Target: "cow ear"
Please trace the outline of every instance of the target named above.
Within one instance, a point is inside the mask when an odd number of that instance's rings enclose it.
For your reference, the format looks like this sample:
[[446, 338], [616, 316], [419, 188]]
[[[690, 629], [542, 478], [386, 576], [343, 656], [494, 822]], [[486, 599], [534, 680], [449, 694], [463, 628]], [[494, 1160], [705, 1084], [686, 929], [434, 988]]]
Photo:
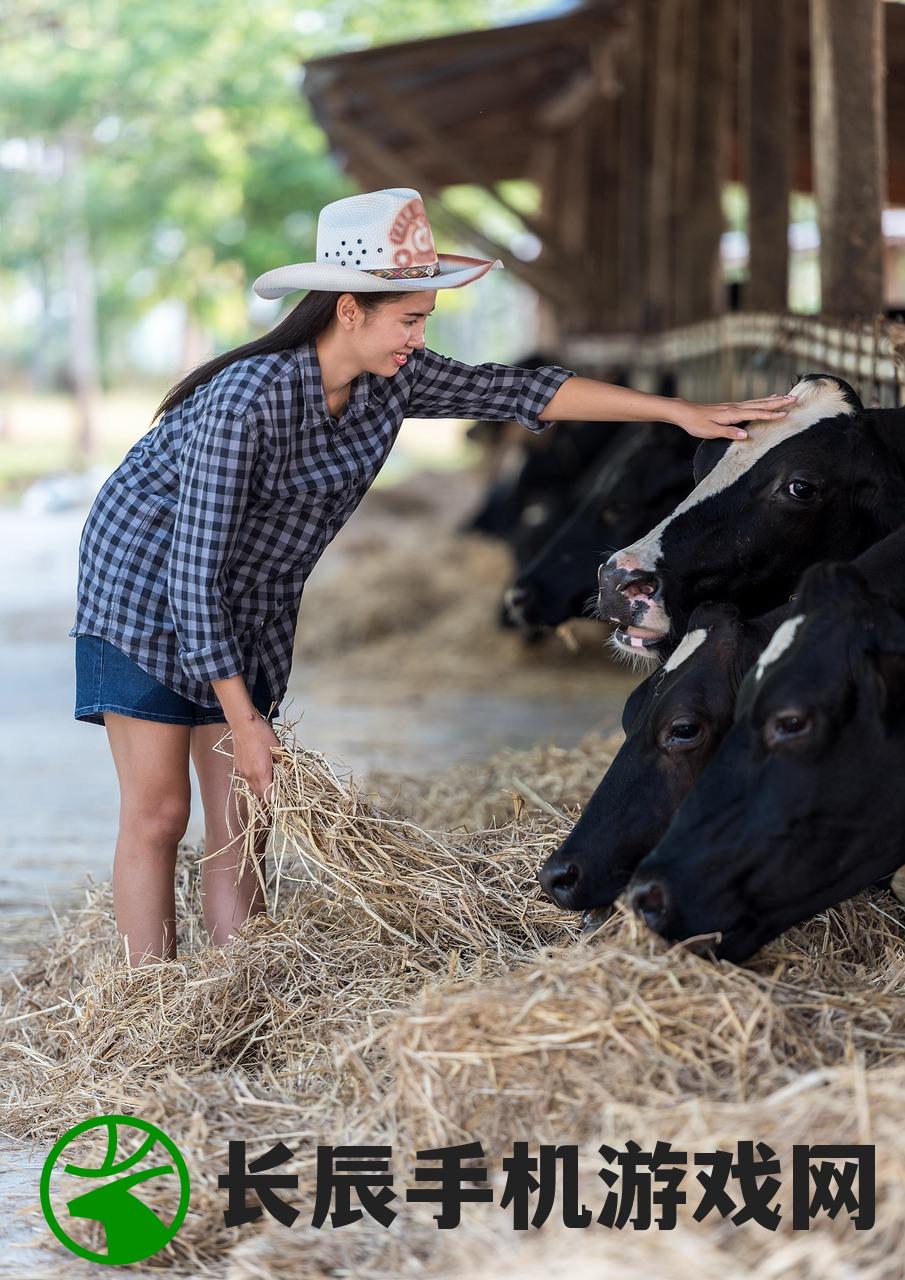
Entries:
[[892, 715], [897, 721], [901, 721], [901, 713], [905, 703], [905, 652], [901, 653], [878, 652], [871, 655], [870, 662], [876, 682], [877, 701], [879, 713], [888, 721]]
[[725, 453], [726, 449], [731, 442], [725, 439], [703, 440], [696, 450], [693, 461], [693, 475], [695, 485], [699, 484], [704, 478], [716, 465]]
[[874, 610], [870, 623], [870, 637], [867, 656], [878, 683], [878, 698], [881, 714], [888, 714], [892, 709], [899, 713], [905, 705], [905, 618], [897, 611], [888, 605]]
[[899, 408], [866, 410], [859, 415], [859, 424], [862, 430], [866, 429], [874, 435], [878, 442], [891, 452], [901, 458], [905, 458], [905, 409]]
[[905, 410], [901, 409], [867, 410], [852, 420], [854, 430], [858, 430], [863, 460], [861, 469], [865, 475], [863, 481], [852, 488], [852, 499], [855, 507], [865, 513], [881, 531], [897, 528], [901, 523], [901, 515], [905, 501], [905, 485], [900, 478], [905, 468]]
[[803, 574], [795, 593], [795, 612], [810, 613], [830, 603], [836, 608], [847, 604], [863, 616], [876, 599], [860, 571], [852, 564], [824, 560], [811, 566]]

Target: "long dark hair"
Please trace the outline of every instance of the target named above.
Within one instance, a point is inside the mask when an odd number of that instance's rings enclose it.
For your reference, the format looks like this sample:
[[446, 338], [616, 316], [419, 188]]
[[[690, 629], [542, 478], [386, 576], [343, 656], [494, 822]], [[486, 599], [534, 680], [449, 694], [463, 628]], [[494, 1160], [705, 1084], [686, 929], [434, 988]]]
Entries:
[[[191, 371], [169, 391], [155, 412], [152, 422], [192, 394], [196, 388], [207, 382], [230, 364], [254, 355], [270, 354], [299, 347], [312, 341], [328, 328], [334, 317], [338, 292], [310, 291], [277, 326], [261, 337], [230, 350], [204, 363]], [[349, 292], [367, 314], [384, 304], [405, 297], [406, 293], [402, 291], [367, 293]]]

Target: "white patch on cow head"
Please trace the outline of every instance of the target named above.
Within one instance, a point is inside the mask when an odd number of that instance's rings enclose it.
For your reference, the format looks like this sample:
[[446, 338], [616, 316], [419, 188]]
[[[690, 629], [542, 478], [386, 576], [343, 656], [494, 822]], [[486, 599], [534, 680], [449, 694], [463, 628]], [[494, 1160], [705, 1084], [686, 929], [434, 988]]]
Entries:
[[705, 641], [708, 633], [706, 629], [700, 628], [687, 633], [664, 665], [664, 672], [673, 671], [690, 657]]
[[797, 401], [784, 418], [754, 421], [747, 424], [748, 438], [730, 443], [719, 461], [683, 501], [653, 529], [642, 538], [612, 555], [607, 563], [623, 567], [623, 556], [627, 567], [655, 571], [661, 556], [662, 535], [669, 524], [678, 516], [724, 490], [739, 480], [773, 449], [785, 441], [822, 421], [842, 415], [853, 416], [857, 410], [847, 399], [842, 388], [831, 378], [801, 380], [790, 392], [797, 397]]
[[759, 682], [762, 678], [768, 666], [774, 662], [789, 648], [793, 641], [798, 628], [806, 615], [800, 614], [786, 620], [779, 626], [757, 662], [754, 681]]

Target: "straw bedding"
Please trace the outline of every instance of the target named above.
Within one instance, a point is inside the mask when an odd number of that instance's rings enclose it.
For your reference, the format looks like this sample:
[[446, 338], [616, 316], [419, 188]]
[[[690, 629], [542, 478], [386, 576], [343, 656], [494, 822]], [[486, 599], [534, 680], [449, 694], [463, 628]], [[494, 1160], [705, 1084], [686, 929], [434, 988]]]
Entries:
[[419, 825], [448, 832], [463, 827], [471, 831], [503, 825], [522, 813], [550, 814], [551, 808], [575, 817], [598, 784], [625, 736], [620, 732], [605, 736], [589, 732], [571, 749], [547, 743], [527, 750], [504, 749], [478, 765], [461, 764], [426, 778], [372, 771], [368, 778], [369, 788], [388, 811], [407, 816]]
[[[525, 1276], [650, 1274], [699, 1280], [726, 1274], [758, 1280], [814, 1275], [899, 1278], [905, 1249], [905, 1139], [900, 1120], [905, 1081], [905, 912], [888, 893], [872, 892], [787, 933], [744, 968], [712, 963], [679, 947], [668, 949], [620, 911], [590, 940], [578, 940], [576, 921], [543, 901], [536, 887], [536, 867], [570, 826], [556, 811], [581, 788], [554, 788], [555, 775], [586, 777], [591, 749], [494, 765], [490, 784], [515, 767], [534, 799], [494, 829], [432, 831], [379, 807], [284, 730], [276, 774], [270, 915], [256, 919], [232, 948], [216, 950], [202, 942], [193, 851], [184, 850], [180, 866], [180, 961], [132, 972], [119, 961], [108, 886], [98, 886], [3, 990], [3, 1128], [45, 1142], [85, 1116], [124, 1109], [160, 1123], [185, 1152], [194, 1179], [187, 1222], [159, 1259], [176, 1274], [248, 1280], [266, 1276], [483, 1276], [514, 1266]], [[389, 1232], [366, 1219], [342, 1231], [309, 1227], [316, 1143], [393, 1143], [398, 1186], [410, 1184], [414, 1149], [472, 1139], [482, 1140], [492, 1171], [515, 1139], [581, 1144], [587, 1203], [597, 1211], [603, 1199], [595, 1152], [601, 1142], [668, 1140], [690, 1152], [729, 1148], [744, 1137], [772, 1144], [788, 1169], [792, 1142], [872, 1142], [877, 1147], [877, 1225], [867, 1233], [821, 1216], [806, 1234], [790, 1231], [790, 1188], [784, 1179], [781, 1229], [690, 1221], [693, 1193], [673, 1233], [547, 1228], [522, 1239], [499, 1206], [466, 1206], [459, 1231], [437, 1231], [428, 1206], [396, 1204], [400, 1217]], [[238, 1229], [223, 1226], [224, 1193], [216, 1189], [229, 1139], [243, 1136], [256, 1154], [281, 1138], [295, 1151], [302, 1216], [291, 1231], [267, 1221]], [[449, 774], [431, 802], [435, 816], [456, 811]]]
[[499, 617], [504, 589], [515, 577], [510, 553], [504, 545], [475, 536], [457, 536], [445, 528], [425, 529], [422, 522], [397, 521], [385, 532], [377, 531], [365, 542], [344, 542], [335, 556], [318, 566], [306, 588], [295, 649], [296, 662], [302, 672], [317, 664], [319, 684], [335, 677], [343, 688], [351, 681], [369, 682], [411, 693], [413, 688], [452, 689], [459, 693], [484, 690], [586, 697], [589, 682], [599, 675], [604, 636], [598, 622], [576, 621], [562, 634], [528, 647], [517, 632], [500, 628]]

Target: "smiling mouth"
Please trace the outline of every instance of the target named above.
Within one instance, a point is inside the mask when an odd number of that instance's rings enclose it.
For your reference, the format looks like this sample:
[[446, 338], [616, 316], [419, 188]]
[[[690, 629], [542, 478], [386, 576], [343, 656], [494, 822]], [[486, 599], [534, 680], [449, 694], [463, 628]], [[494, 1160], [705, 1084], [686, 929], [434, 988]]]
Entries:
[[407, 363], [408, 353], [404, 352], [393, 352], [392, 355], [393, 360], [401, 367]]

